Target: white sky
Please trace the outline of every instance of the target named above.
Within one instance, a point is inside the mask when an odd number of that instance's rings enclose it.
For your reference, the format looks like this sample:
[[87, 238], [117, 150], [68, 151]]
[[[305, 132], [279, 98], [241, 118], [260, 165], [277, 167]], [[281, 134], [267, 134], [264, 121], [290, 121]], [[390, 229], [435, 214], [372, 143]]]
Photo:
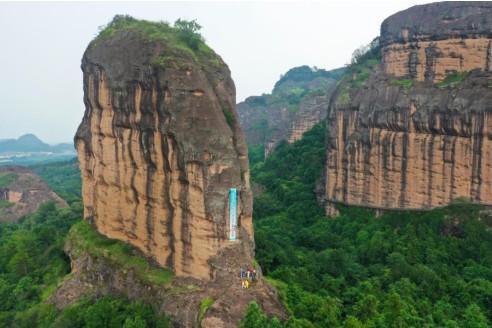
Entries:
[[81, 69], [80, 61], [86, 46], [97, 33], [98, 27], [109, 22], [115, 14], [128, 14], [137, 18], [174, 22], [177, 18], [196, 19], [203, 27], [202, 32], [207, 42], [229, 65], [236, 85], [238, 102], [251, 95], [269, 93], [280, 75], [295, 66], [308, 65], [328, 69], [339, 67], [349, 62], [353, 50], [361, 45], [366, 44], [378, 35], [381, 22], [390, 15], [425, 1], [387, 1], [222, 2], [138, 2], [10, 3], [0, 2], [0, 139], [17, 137], [25, 133], [34, 133], [43, 140], [52, 143], [71, 140], [84, 112]]

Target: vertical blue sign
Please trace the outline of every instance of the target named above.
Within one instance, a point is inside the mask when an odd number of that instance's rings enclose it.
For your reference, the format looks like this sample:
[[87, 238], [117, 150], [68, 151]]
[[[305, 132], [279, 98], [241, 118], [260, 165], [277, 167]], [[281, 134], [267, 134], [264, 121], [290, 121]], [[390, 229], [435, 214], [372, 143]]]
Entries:
[[230, 213], [229, 227], [230, 231], [229, 232], [229, 240], [236, 240], [237, 218], [237, 192], [236, 188], [231, 188], [229, 192], [229, 215]]

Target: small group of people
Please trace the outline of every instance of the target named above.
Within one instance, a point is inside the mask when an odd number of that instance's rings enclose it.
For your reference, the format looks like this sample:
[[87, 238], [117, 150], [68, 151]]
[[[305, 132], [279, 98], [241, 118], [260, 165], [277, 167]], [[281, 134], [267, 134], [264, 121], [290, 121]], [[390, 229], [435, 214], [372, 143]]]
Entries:
[[244, 269], [241, 266], [240, 270], [241, 286], [241, 287], [246, 289], [250, 287], [251, 283], [255, 282], [257, 278], [257, 274], [256, 269], [252, 268]]

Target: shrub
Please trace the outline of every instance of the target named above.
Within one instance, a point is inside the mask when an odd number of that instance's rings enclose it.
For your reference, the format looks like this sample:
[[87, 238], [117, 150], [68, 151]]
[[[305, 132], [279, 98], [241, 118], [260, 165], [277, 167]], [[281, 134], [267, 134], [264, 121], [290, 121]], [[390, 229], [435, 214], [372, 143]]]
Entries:
[[189, 21], [178, 19], [174, 24], [174, 28], [178, 31], [178, 35], [180, 39], [188, 45], [192, 50], [197, 51], [200, 45], [203, 41], [202, 36], [198, 33], [201, 27], [195, 20]]
[[83, 220], [74, 225], [70, 231], [67, 238], [72, 244], [75, 252], [87, 252], [94, 256], [103, 257], [116, 264], [122, 269], [133, 270], [138, 277], [143, 281], [147, 282], [154, 285], [165, 285], [172, 281], [173, 273], [166, 269], [152, 266], [145, 258], [130, 245], [118, 240], [109, 239], [97, 233], [87, 221]]
[[458, 86], [466, 79], [469, 74], [469, 72], [464, 71], [466, 72], [453, 72], [446, 75], [445, 79], [435, 84], [438, 88], [449, 88], [447, 87], [453, 88]]
[[17, 174], [13, 173], [0, 173], [0, 187], [7, 187], [11, 184], [16, 181], [18, 177]]
[[214, 299], [213, 299], [210, 297], [206, 297], [201, 301], [200, 306], [198, 318], [198, 321], [200, 324], [208, 310], [214, 303]]

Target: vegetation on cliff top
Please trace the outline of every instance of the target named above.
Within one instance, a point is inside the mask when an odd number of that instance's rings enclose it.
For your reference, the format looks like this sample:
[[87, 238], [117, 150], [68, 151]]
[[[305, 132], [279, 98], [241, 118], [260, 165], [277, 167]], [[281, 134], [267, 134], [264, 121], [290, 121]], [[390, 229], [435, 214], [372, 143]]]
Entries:
[[380, 51], [379, 38], [376, 38], [367, 45], [359, 47], [352, 55], [351, 62], [347, 67], [345, 76], [338, 82], [338, 89], [336, 97], [336, 102], [340, 105], [348, 105], [351, 100], [352, 93], [364, 86], [374, 69], [381, 61], [381, 55]]
[[335, 80], [339, 79], [345, 71], [344, 68], [335, 69], [329, 71], [315, 67], [310, 67], [305, 65], [290, 69], [288, 72], [281, 76], [279, 80], [277, 81], [271, 94], [264, 94], [261, 96], [254, 96], [248, 97], [245, 101], [249, 106], [256, 107], [278, 105], [285, 105], [293, 110], [298, 106], [300, 102], [306, 95], [313, 94], [323, 94], [328, 86]]
[[6, 172], [4, 173], [0, 173], [0, 188], [7, 187], [17, 179], [17, 175], [14, 173], [10, 173]]
[[[211, 48], [207, 46], [204, 39], [199, 32], [201, 27], [195, 20], [189, 21], [178, 19], [173, 26], [166, 22], [155, 22], [144, 20], [139, 20], [127, 15], [116, 15], [110, 23], [100, 29], [100, 31], [95, 40], [97, 41], [107, 39], [113, 37], [118, 31], [138, 31], [148, 41], [159, 42], [163, 42], [175, 50], [182, 55], [184, 54], [194, 59], [204, 59], [217, 65], [218, 57]], [[161, 66], [165, 65], [166, 61], [174, 61], [174, 56], [170, 53], [166, 53], [165, 55], [157, 57], [152, 63], [157, 66]]]
[[280, 92], [287, 86], [287, 90], [289, 85], [297, 84], [301, 86], [308, 84], [314, 80], [320, 79], [321, 80], [332, 79], [337, 80], [344, 74], [345, 70], [344, 68], [334, 69], [329, 71], [315, 67], [310, 67], [306, 65], [302, 65], [304, 66], [295, 67], [291, 69], [281, 76], [279, 80], [274, 85], [273, 93]]
[[[303, 139], [291, 145], [283, 143], [263, 162], [255, 164], [252, 169], [252, 181], [263, 185], [266, 191], [255, 196], [254, 217], [257, 258], [265, 273], [277, 288], [291, 315], [285, 327], [488, 327], [492, 322], [492, 242], [491, 215], [480, 206], [460, 201], [447, 207], [426, 212], [392, 212], [375, 219], [373, 212], [357, 208], [340, 208], [341, 215], [335, 219], [325, 217], [315, 198], [314, 190], [315, 182], [322, 174], [325, 150], [324, 140], [325, 136], [324, 125], [318, 125], [305, 135]], [[277, 323], [267, 323], [261, 313], [252, 306], [242, 327], [280, 327]]]
[[264, 153], [264, 146], [271, 137], [276, 129], [279, 129], [278, 122], [273, 122], [270, 113], [275, 109], [287, 108], [290, 113], [295, 113], [299, 110], [301, 102], [308, 97], [327, 95], [328, 91], [344, 73], [345, 69], [341, 68], [328, 71], [326, 70], [304, 65], [297, 67], [291, 69], [286, 73], [277, 81], [271, 94], [264, 94], [260, 96], [251, 96], [238, 106], [244, 105], [248, 106], [248, 111], [253, 117], [251, 125], [247, 127], [247, 136], [253, 135], [258, 136], [254, 142], [249, 145], [250, 159], [259, 156], [262, 158]]

